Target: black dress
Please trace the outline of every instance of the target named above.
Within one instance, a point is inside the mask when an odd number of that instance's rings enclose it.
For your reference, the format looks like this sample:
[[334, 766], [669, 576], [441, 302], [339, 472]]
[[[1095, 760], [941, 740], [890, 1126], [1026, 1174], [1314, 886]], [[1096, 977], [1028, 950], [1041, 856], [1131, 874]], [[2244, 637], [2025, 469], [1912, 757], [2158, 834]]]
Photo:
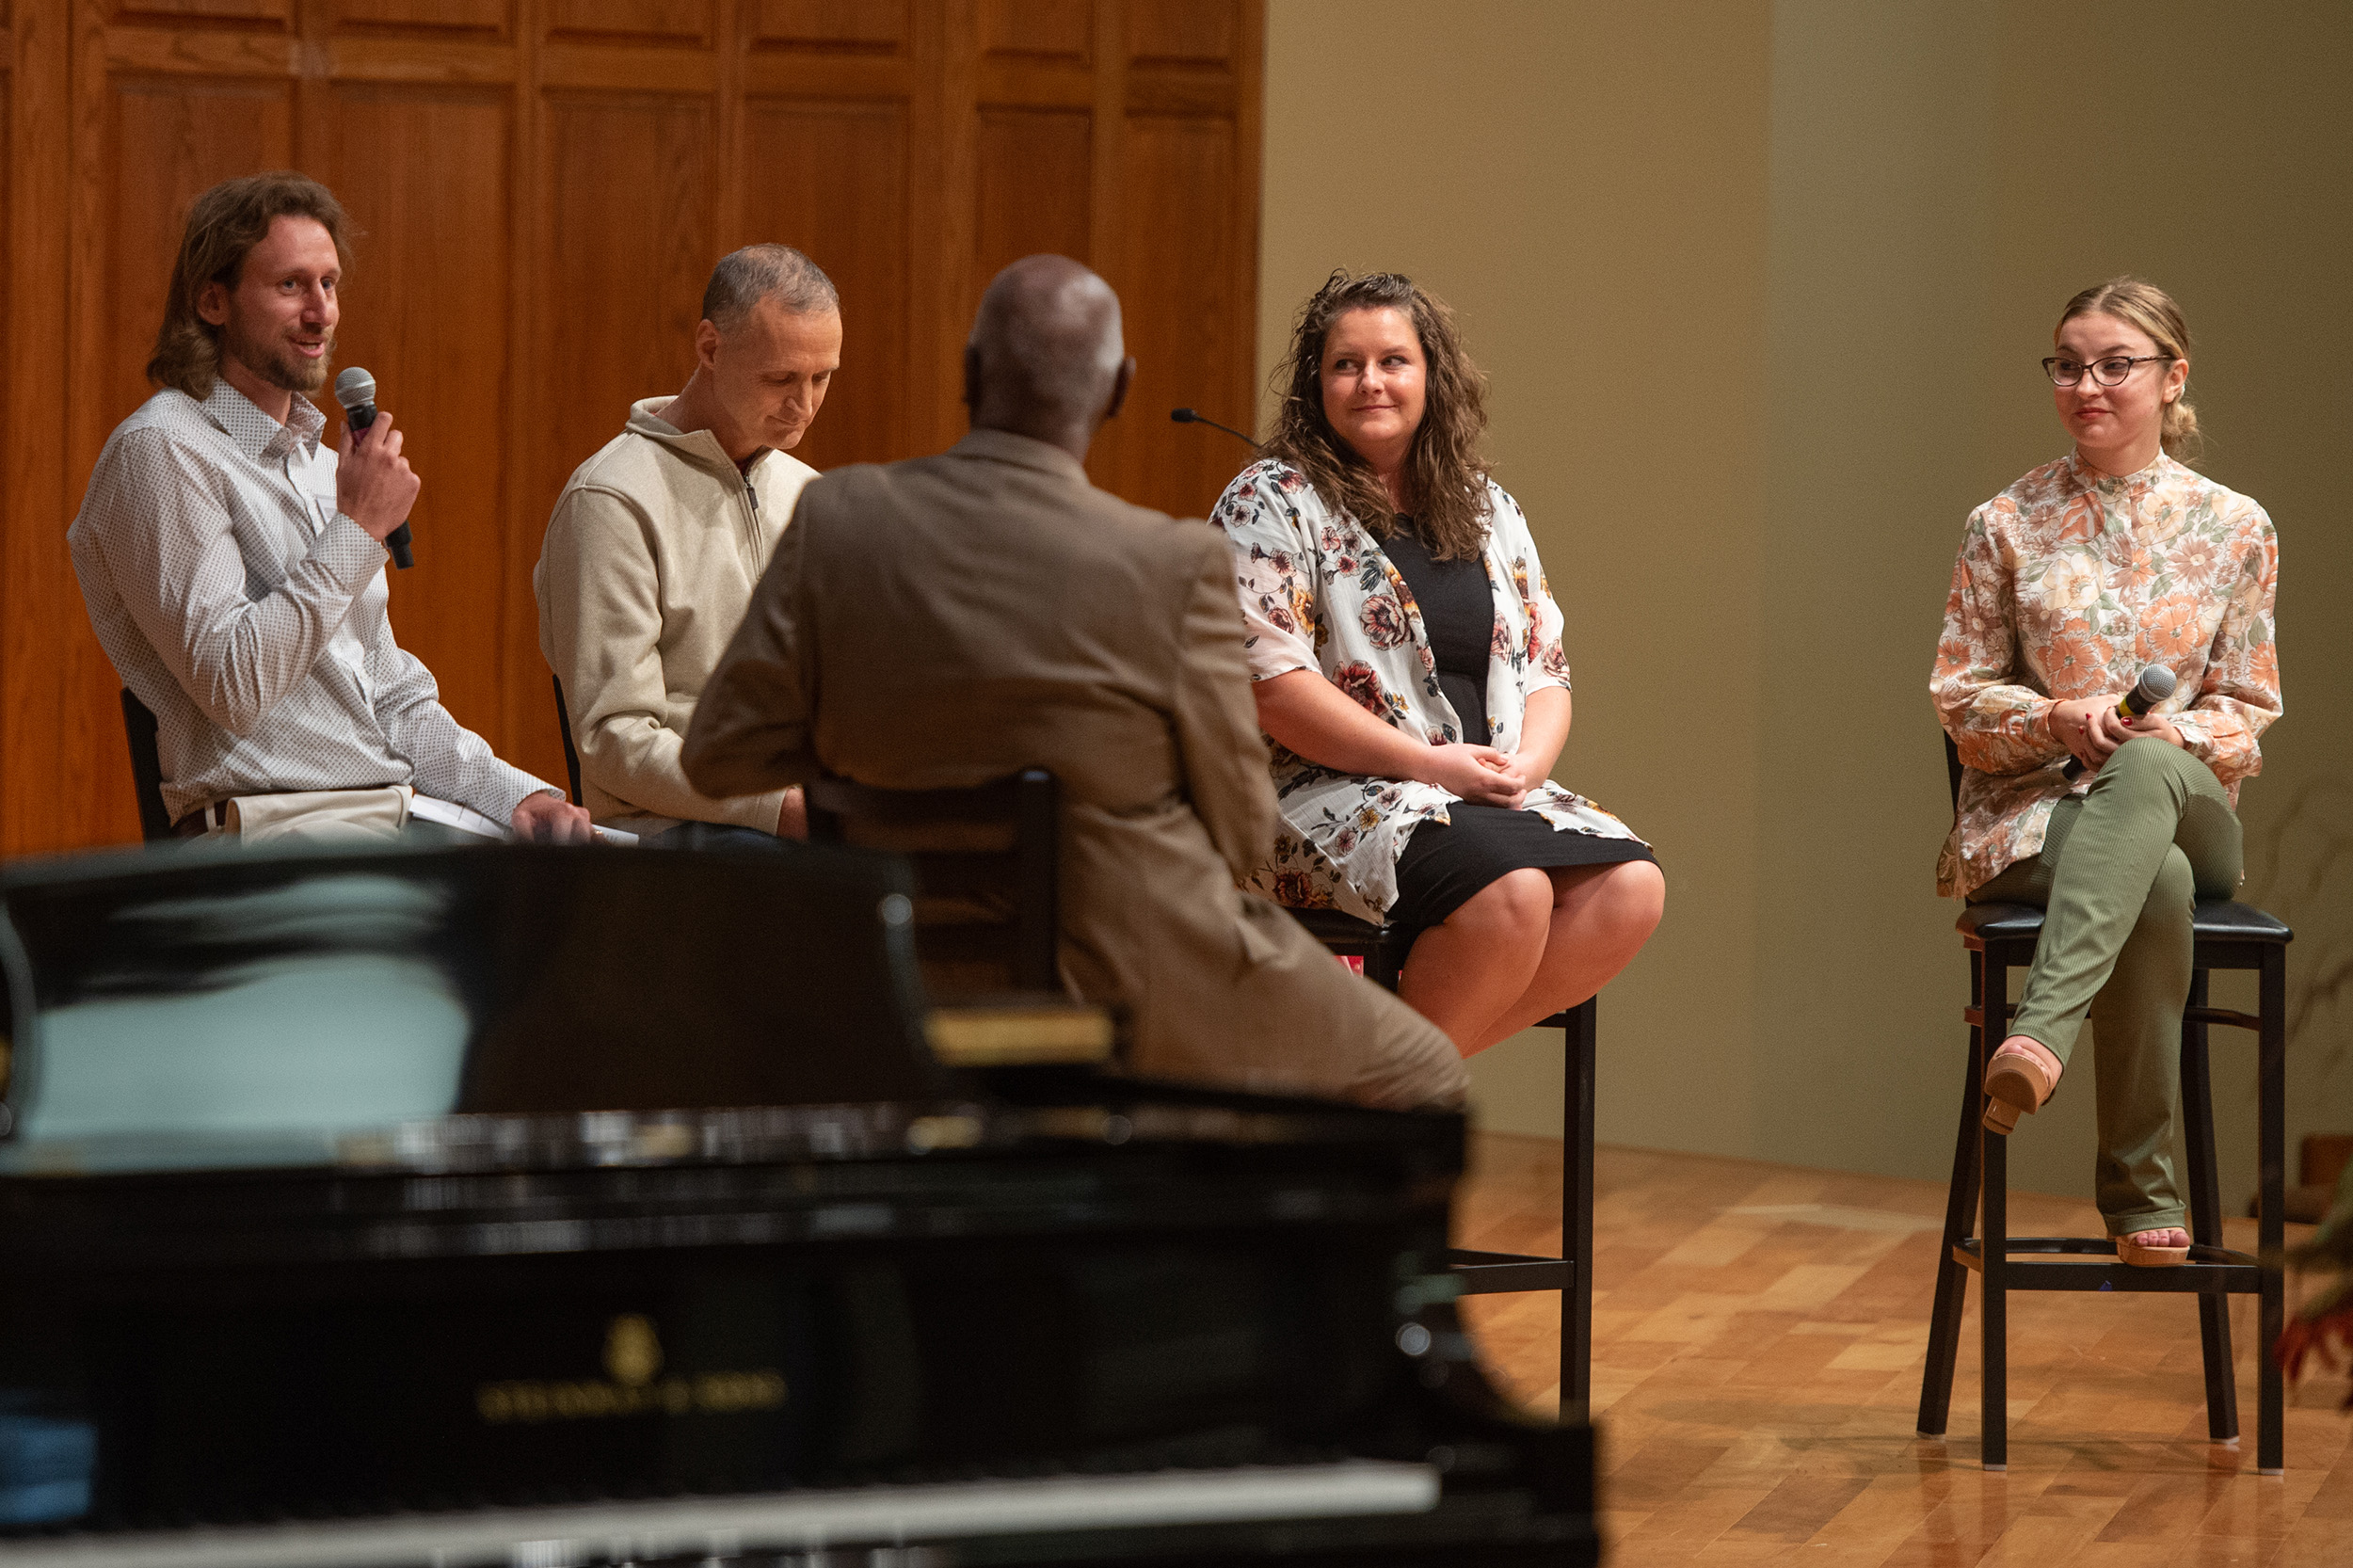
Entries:
[[[1424, 822], [1414, 830], [1397, 863], [1398, 900], [1387, 914], [1390, 924], [1417, 930], [1440, 923], [1478, 892], [1514, 870], [1656, 860], [1651, 850], [1638, 841], [1556, 828], [1531, 811], [1456, 801], [1447, 808], [1452, 823]], [[1484, 558], [1436, 561], [1411, 528], [1403, 525], [1380, 543], [1414, 594], [1435, 662], [1437, 682], [1460, 722], [1460, 741], [1476, 745], [1491, 744], [1485, 690], [1496, 616]]]

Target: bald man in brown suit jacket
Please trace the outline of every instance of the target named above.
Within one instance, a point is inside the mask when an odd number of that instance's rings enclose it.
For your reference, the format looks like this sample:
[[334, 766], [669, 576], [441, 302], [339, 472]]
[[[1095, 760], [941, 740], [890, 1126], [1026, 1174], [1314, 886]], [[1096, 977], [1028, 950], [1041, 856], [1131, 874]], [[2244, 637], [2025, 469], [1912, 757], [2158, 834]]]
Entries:
[[1054, 772], [1063, 792], [1061, 968], [1078, 996], [1128, 1006], [1134, 1027], [1129, 1069], [1144, 1076], [1401, 1107], [1459, 1104], [1466, 1078], [1448, 1036], [1390, 995], [1348, 971], [1280, 908], [1237, 888], [1276, 831], [1267, 753], [1257, 728], [1226, 546], [1213, 530], [1125, 504], [1088, 483], [1081, 461], [1096, 430], [1123, 399], [1134, 363], [1123, 358], [1116, 298], [1096, 276], [1065, 258], [1032, 256], [1000, 273], [985, 296], [966, 358], [973, 432], [938, 457], [837, 471], [809, 484], [699, 705], [682, 752], [687, 777], [712, 797], [756, 792], [827, 773], [880, 787], [968, 787], [1032, 765]]

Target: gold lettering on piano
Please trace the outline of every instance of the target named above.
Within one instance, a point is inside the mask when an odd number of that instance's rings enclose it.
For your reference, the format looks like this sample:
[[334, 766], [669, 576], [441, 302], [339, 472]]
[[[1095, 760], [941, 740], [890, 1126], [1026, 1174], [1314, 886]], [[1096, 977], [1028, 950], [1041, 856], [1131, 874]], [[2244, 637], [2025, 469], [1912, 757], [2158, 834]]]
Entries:
[[610, 1382], [514, 1380], [486, 1383], [476, 1390], [477, 1412], [488, 1424], [510, 1424], [629, 1416], [732, 1414], [775, 1409], [786, 1402], [787, 1385], [782, 1374], [773, 1368], [659, 1377], [664, 1358], [653, 1323], [642, 1314], [621, 1314], [609, 1326], [602, 1358]]
[[550, 1421], [646, 1416], [723, 1415], [779, 1408], [787, 1399], [786, 1379], [774, 1368], [755, 1370], [676, 1375], [635, 1385], [592, 1381], [503, 1381], [480, 1384], [476, 1398], [477, 1413], [489, 1424], [527, 1424]]

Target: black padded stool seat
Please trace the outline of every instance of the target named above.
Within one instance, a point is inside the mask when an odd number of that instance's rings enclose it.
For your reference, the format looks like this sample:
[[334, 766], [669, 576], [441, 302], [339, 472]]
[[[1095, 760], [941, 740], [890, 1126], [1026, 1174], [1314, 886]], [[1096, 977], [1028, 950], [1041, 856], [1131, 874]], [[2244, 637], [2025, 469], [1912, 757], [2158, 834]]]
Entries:
[[[1561, 1306], [1560, 1417], [1583, 1421], [1590, 1416], [1593, 1161], [1593, 1087], [1596, 1004], [1592, 1000], [1537, 1024], [1563, 1030], [1566, 1065], [1563, 1106], [1562, 1257], [1549, 1257], [1455, 1249], [1449, 1255], [1453, 1275], [1462, 1294], [1560, 1291]], [[1394, 991], [1415, 934], [1384, 924], [1373, 924], [1335, 909], [1292, 908], [1288, 911], [1337, 957], [1357, 960], [1366, 977]]]
[[[2194, 905], [2193, 933], [2197, 941], [2233, 940], [2283, 943], [2292, 939], [2292, 930], [2274, 916], [2254, 906], [2230, 901], [2202, 901]], [[2039, 939], [2044, 911], [2035, 905], [1991, 903], [1967, 906], [1955, 927], [1964, 936], [1975, 935], [1985, 939], [2017, 938]]]
[[[2257, 1469], [2278, 1475], [2283, 1466], [2283, 1378], [2270, 1352], [2282, 1327], [2284, 1297], [2279, 1256], [2283, 1238], [2285, 949], [2293, 931], [2270, 914], [2243, 903], [2200, 901], [2193, 913], [2194, 972], [2184, 1017], [2181, 1071], [2192, 1245], [2186, 1264], [2148, 1270], [2122, 1263], [2108, 1238], [2014, 1238], [2006, 1234], [2007, 1138], [1981, 1127], [1982, 1081], [1987, 1055], [2001, 1043], [2014, 1008], [2008, 1000], [2009, 969], [2030, 966], [2041, 932], [2044, 911], [2031, 904], [1988, 904], [1967, 906], [1956, 923], [1971, 961], [1971, 1003], [1964, 1011], [1971, 1042], [1918, 1420], [1923, 1436], [1945, 1432], [1961, 1319], [1969, 1272], [1983, 1276], [1982, 1461], [1988, 1470], [2007, 1468], [2006, 1292], [2024, 1289], [2197, 1294], [2210, 1438], [2234, 1441], [2239, 1432], [2227, 1296], [2245, 1292], [2259, 1297]], [[2225, 1249], [2215, 1160], [2207, 1029], [2216, 1024], [2249, 1030], [2258, 1035], [2259, 1254], [2254, 1256]], [[2250, 969], [2258, 974], [2258, 1012], [2252, 1015], [2207, 1005], [2208, 977], [2212, 969]], [[1971, 1208], [1982, 1202], [1981, 1235], [1970, 1237]]]

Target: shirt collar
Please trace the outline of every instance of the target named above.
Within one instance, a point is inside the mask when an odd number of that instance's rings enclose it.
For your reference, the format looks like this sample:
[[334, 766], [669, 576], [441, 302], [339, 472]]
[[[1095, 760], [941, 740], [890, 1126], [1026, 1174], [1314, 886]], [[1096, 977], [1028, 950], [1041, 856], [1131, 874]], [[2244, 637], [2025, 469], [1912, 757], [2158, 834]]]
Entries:
[[2172, 459], [2161, 450], [2150, 464], [2132, 474], [2121, 476], [2109, 475], [2085, 462], [2077, 452], [2071, 451], [2065, 460], [2072, 477], [2080, 488], [2105, 495], [2142, 495], [2168, 477], [2175, 466]]
[[996, 429], [976, 428], [970, 431], [951, 449], [951, 455], [991, 459], [1045, 472], [1086, 485], [1091, 484], [1082, 463], [1064, 449], [1029, 437]]
[[320, 410], [300, 394], [292, 395], [288, 423], [281, 424], [224, 379], [216, 377], [213, 391], [200, 404], [206, 415], [246, 455], [258, 461], [282, 460], [300, 447], [306, 457], [314, 456], [326, 423]]

